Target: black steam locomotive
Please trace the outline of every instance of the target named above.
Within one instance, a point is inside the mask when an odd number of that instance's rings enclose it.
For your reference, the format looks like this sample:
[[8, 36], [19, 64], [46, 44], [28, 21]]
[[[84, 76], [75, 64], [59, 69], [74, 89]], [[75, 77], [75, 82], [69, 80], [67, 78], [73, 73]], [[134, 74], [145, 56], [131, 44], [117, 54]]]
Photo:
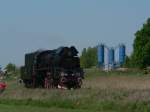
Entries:
[[82, 84], [82, 80], [84, 77], [83, 69], [81, 69], [80, 64], [80, 60], [78, 56], [78, 52], [76, 48], [73, 46], [71, 47], [61, 47], [57, 49], [53, 50], [39, 50], [35, 52], [31, 53], [25, 55], [25, 66], [22, 67], [21, 72], [21, 77], [26, 87], [41, 88], [68, 88], [66, 89], [75, 88], [80, 88]]

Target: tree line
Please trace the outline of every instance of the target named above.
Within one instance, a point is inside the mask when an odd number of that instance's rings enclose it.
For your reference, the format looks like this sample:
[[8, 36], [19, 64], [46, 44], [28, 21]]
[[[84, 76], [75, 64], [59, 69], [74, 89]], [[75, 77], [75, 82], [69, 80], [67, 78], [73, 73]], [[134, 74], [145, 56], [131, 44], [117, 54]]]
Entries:
[[96, 66], [98, 63], [97, 49], [97, 47], [89, 47], [87, 48], [88, 49], [84, 48], [81, 55], [80, 60], [81, 67], [85, 68], [89, 68], [93, 66]]
[[0, 66], [0, 76], [5, 76], [5, 78], [12, 77], [20, 77], [20, 67], [19, 67], [12, 63], [8, 63], [10, 64], [7, 64], [3, 70], [2, 69]]
[[[133, 44], [133, 51], [131, 55], [130, 56], [126, 56], [126, 60], [124, 64], [123, 65], [124, 67], [137, 68], [145, 68], [150, 66], [150, 18], [148, 18], [146, 22], [143, 24], [142, 28], [139, 29], [135, 34], [135, 38]], [[98, 65], [97, 52], [97, 48], [95, 47], [90, 47], [88, 48], [84, 48], [81, 55], [80, 60], [81, 66], [84, 68], [89, 68], [93, 66], [97, 66]]]
[[[133, 44], [133, 51], [131, 55], [130, 56], [126, 56], [126, 60], [123, 66], [127, 67], [136, 68], [145, 68], [150, 66], [150, 18], [148, 18], [146, 22], [143, 25], [135, 34], [135, 38]], [[97, 47], [88, 47], [83, 49], [80, 57], [80, 61], [81, 67], [85, 68], [89, 68], [95, 66], [99, 65], [98, 64]], [[10, 63], [5, 67], [5, 70], [10, 74], [19, 74], [20, 72], [20, 67], [18, 67], [14, 64]]]

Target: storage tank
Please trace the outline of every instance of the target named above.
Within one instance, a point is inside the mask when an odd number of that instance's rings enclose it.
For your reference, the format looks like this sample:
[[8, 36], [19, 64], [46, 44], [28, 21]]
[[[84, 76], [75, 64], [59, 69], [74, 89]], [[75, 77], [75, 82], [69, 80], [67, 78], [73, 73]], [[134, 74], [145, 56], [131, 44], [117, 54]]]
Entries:
[[114, 64], [115, 55], [114, 57], [115, 53], [115, 52], [114, 48], [110, 48], [108, 52], [108, 63], [110, 64]]
[[125, 62], [126, 50], [126, 48], [124, 44], [120, 44], [119, 47], [119, 63], [122, 64]]
[[102, 44], [98, 46], [98, 65], [101, 66], [104, 64], [104, 45]]

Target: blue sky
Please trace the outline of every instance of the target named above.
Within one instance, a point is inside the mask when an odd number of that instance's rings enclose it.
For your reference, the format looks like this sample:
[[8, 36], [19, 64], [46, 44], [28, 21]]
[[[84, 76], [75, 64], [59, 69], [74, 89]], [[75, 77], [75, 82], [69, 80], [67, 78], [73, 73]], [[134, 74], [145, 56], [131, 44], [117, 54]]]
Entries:
[[106, 44], [109, 46], [116, 46], [120, 43], [124, 43], [127, 47], [127, 52], [129, 55], [132, 51], [132, 46], [134, 38], [134, 34], [137, 30], [141, 28], [143, 23], [150, 17], [150, 6], [149, 8], [150, 0], [1, 0], [0, 3], [0, 53], [0, 64], [3, 66], [10, 62], [20, 65], [24, 65], [24, 54], [41, 48], [44, 49], [51, 49], [56, 48], [60, 46], [67, 46], [74, 45], [81, 51], [85, 47], [94, 46], [101, 42]]

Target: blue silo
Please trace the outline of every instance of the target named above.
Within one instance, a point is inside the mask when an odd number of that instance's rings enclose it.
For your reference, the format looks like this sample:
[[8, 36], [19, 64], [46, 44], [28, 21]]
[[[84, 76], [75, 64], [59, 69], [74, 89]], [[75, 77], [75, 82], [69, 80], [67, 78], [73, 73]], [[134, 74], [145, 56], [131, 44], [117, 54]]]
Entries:
[[115, 52], [114, 48], [112, 48], [108, 50], [108, 63], [113, 65], [114, 63], [115, 56]]
[[98, 46], [98, 65], [101, 66], [104, 64], [104, 45], [102, 44]]
[[122, 45], [119, 45], [119, 63], [122, 64], [125, 62], [126, 52], [126, 48], [124, 44], [120, 44]]

